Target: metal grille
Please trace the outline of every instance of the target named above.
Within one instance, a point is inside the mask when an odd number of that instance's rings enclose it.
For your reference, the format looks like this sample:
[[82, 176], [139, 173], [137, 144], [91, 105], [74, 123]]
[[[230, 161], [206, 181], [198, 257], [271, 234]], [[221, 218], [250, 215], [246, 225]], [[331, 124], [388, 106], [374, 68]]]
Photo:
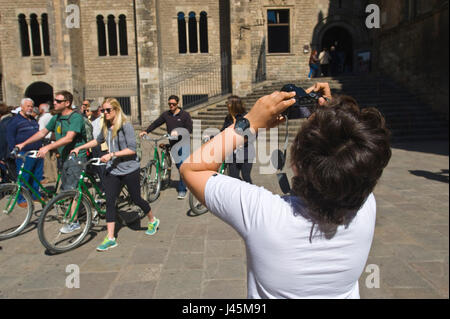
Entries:
[[130, 97], [116, 97], [116, 98], [119, 102], [122, 108], [123, 112], [127, 115], [131, 115], [131, 101]]
[[184, 72], [172, 77], [164, 79], [163, 83], [161, 83], [161, 89], [163, 92], [163, 97], [166, 102], [170, 95], [183, 96], [183, 103], [182, 107], [185, 109], [204, 102], [208, 101], [209, 98], [215, 97], [229, 93], [231, 90], [230, 81], [230, 74], [226, 59], [221, 59], [221, 63], [214, 62], [197, 67], [188, 69]]

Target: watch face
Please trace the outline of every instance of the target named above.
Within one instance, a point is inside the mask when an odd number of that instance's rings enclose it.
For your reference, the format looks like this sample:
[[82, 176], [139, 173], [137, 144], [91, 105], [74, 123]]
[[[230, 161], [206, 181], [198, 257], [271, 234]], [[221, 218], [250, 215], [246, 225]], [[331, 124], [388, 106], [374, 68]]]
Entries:
[[243, 135], [246, 130], [250, 127], [249, 122], [246, 118], [241, 118], [237, 120], [235, 124], [235, 130], [238, 134]]

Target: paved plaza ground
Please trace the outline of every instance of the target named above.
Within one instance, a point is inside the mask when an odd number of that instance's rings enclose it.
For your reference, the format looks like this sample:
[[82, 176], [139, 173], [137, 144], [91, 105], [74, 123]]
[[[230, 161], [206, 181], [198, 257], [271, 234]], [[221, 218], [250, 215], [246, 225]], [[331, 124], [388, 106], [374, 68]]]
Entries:
[[[87, 242], [75, 250], [59, 255], [48, 255], [38, 239], [36, 225], [39, 210], [35, 215], [29, 228], [17, 237], [0, 242], [0, 298], [232, 298], [246, 298], [246, 256], [244, 243], [233, 229], [209, 213], [199, 216], [190, 215], [188, 200], [176, 200], [176, 189], [172, 187], [163, 191], [159, 199], [152, 204], [153, 212], [161, 220], [160, 231], [154, 236], [146, 236], [143, 230], [134, 230], [128, 227], [120, 229], [118, 239], [119, 246], [107, 252], [99, 253], [95, 249], [105, 236], [105, 222], [95, 228]], [[367, 265], [370, 265], [360, 278], [360, 292], [362, 298], [449, 298], [449, 173], [448, 142], [428, 141], [394, 146], [392, 158], [375, 190], [377, 205], [377, 220], [374, 239]], [[253, 182], [279, 194], [280, 192], [275, 175], [260, 175], [257, 164], [252, 171]], [[80, 270], [80, 288], [66, 288], [67, 266], [72, 264], [78, 265]], [[377, 267], [379, 271], [379, 288], [368, 288], [367, 283], [374, 284], [373, 275]], [[178, 181], [178, 173], [174, 166], [173, 180]]]

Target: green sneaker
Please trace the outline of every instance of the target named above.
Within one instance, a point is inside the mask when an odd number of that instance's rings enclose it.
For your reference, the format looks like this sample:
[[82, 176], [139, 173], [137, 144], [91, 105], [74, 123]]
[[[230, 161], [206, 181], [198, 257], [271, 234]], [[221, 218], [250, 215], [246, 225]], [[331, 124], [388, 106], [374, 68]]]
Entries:
[[154, 222], [152, 223], [149, 222], [148, 224], [148, 228], [145, 234], [150, 235], [154, 235], [157, 231], [158, 227], [160, 223], [160, 220], [156, 218], [154, 218]]
[[115, 247], [118, 246], [118, 245], [115, 238], [112, 240], [108, 239], [107, 235], [102, 243], [102, 244], [97, 247], [97, 251], [105, 251], [107, 250]]

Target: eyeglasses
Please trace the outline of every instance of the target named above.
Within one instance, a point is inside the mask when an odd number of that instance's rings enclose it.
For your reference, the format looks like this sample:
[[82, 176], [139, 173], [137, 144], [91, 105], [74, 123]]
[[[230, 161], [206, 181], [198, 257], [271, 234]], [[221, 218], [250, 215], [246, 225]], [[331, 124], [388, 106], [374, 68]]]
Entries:
[[59, 104], [66, 101], [68, 100], [62, 100], [54, 99], [55, 102]]
[[114, 108], [105, 108], [101, 110], [101, 113], [105, 113], [106, 112], [108, 114], [110, 114], [113, 109]]
[[175, 106], [179, 103], [168, 103], [169, 106]]

